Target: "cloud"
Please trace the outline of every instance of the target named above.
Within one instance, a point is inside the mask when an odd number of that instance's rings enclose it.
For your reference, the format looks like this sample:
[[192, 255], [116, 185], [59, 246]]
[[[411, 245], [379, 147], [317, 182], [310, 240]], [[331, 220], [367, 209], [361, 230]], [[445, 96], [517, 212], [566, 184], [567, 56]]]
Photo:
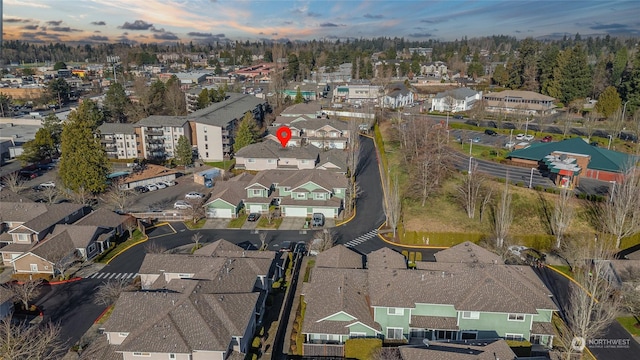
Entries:
[[413, 34], [408, 34], [409, 37], [421, 38], [426, 37], [430, 37], [434, 35], [430, 33], [411, 33]]
[[323, 27], [337, 27], [344, 26], [346, 25], [341, 25], [333, 23], [328, 22], [326, 23], [322, 23], [318, 26]]
[[1, 20], [6, 23], [20, 23], [18, 22], [26, 23], [30, 21], [28, 19], [16, 18], [5, 18]]
[[271, 34], [273, 36], [277, 36], [278, 34], [279, 33], [275, 32]]
[[68, 27], [63, 27], [56, 26], [48, 28], [48, 30], [56, 32], [80, 32], [81, 30]]
[[106, 24], [106, 22], [102, 21], [95, 21], [90, 23], [93, 25], [100, 26], [105, 26]]
[[86, 38], [86, 40], [91, 41], [104, 42], [109, 41], [109, 38], [105, 36], [92, 35], [92, 36]]
[[22, 29], [27, 30], [37, 30], [39, 26], [37, 25], [26, 25], [22, 27]]
[[430, 24], [437, 24], [449, 21], [449, 19], [445, 18], [433, 18], [431, 19], [424, 19], [420, 20], [420, 22]]
[[628, 29], [628, 25], [616, 23], [611, 23], [613, 24], [599, 24], [588, 27], [593, 30], [615, 30]]
[[367, 13], [363, 15], [364, 18], [373, 19], [380, 19], [384, 18], [384, 16], [380, 14], [375, 15]]
[[132, 23], [126, 22], [121, 26], [118, 28], [129, 30], [147, 30], [152, 27], [153, 27], [153, 24], [145, 22], [146, 21], [140, 20], [136, 20]]
[[311, 12], [308, 12], [307, 15], [309, 17], [318, 17], [323, 16], [319, 13]]
[[174, 34], [170, 32], [164, 32], [162, 33], [156, 33], [153, 35], [154, 39], [159, 40], [179, 40], [179, 37]]
[[165, 29], [163, 28], [158, 29], [152, 26], [152, 27], [149, 28], [150, 31], [156, 33], [164, 33], [165, 31]]
[[220, 34], [215, 34], [214, 37], [218, 37], [222, 38], [226, 37], [224, 33], [218, 33]]
[[213, 36], [212, 33], [194, 32], [190, 32], [186, 34], [189, 36], [196, 37], [211, 37]]
[[62, 23], [61, 19], [60, 21], [56, 21], [52, 20], [53, 21], [47, 21], [46, 24], [54, 26], [58, 26], [62, 24]]

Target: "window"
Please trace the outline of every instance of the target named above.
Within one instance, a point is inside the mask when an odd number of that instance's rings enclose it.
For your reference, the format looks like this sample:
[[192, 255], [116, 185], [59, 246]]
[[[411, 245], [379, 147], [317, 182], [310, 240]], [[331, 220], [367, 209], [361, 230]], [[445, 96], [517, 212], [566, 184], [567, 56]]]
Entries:
[[267, 162], [269, 164], [273, 164], [277, 161], [274, 159], [268, 159]]
[[296, 193], [296, 198], [299, 199], [306, 199], [306, 194], [304, 193]]
[[387, 329], [387, 336], [386, 334], [387, 339], [395, 339], [400, 340], [404, 338], [403, 335], [403, 328], [394, 328], [390, 327], [388, 328]]
[[340, 194], [341, 193], [341, 189], [337, 188], [339, 189], [334, 189], [335, 194]]
[[207, 133], [207, 127], [206, 126], [202, 127], [204, 128], [204, 133]]
[[128, 335], [128, 333], [119, 333], [119, 336], [122, 337], [127, 337]]
[[251, 158], [248, 158], [247, 161], [247, 163], [255, 163], [255, 159]]
[[209, 153], [207, 152], [205, 152], [205, 157], [208, 158], [209, 158]]
[[252, 191], [252, 195], [255, 196], [261, 196], [262, 194], [262, 190], [258, 189], [253, 189]]
[[176, 355], [172, 353], [170, 354], [169, 355], [169, 359], [176, 359]]
[[290, 192], [291, 190], [291, 188], [289, 187], [283, 187], [283, 191]]
[[208, 144], [205, 144], [205, 150], [208, 150]]
[[465, 311], [463, 312], [462, 313], [462, 318], [465, 319], [479, 319], [479, 312], [469, 311]]
[[135, 352], [134, 351], [133, 356], [142, 357], [150, 357], [151, 355], [150, 353], [146, 352]]
[[303, 159], [302, 161], [301, 159], [301, 164], [307, 164], [308, 162], [308, 160]]
[[524, 314], [508, 314], [508, 320], [511, 321], [524, 321], [525, 319], [525, 318]]
[[208, 141], [208, 135], [205, 135], [204, 137], [204, 141]]
[[352, 338], [364, 338], [366, 337], [366, 333], [360, 332], [350, 332], [349, 337]]
[[402, 308], [387, 308], [387, 314], [390, 315], [404, 315], [404, 309]]
[[456, 340], [456, 331], [442, 330], [437, 330], [436, 332], [435, 330], [436, 340]]
[[321, 193], [314, 193], [314, 199], [319, 200], [324, 200], [325, 198], [325, 194]]
[[523, 339], [523, 335], [521, 334], [509, 333], [505, 333], [505, 339], [508, 340], [521, 340]]
[[91, 244], [90, 246], [89, 244], [88, 251], [89, 253], [93, 253], [91, 252], [95, 251], [95, 244]]
[[467, 332], [463, 331], [461, 334], [461, 340], [473, 340], [477, 338], [477, 332]]
[[27, 234], [14, 234], [15, 237], [16, 235], [17, 241], [18, 242], [25, 242], [29, 241], [29, 235]]

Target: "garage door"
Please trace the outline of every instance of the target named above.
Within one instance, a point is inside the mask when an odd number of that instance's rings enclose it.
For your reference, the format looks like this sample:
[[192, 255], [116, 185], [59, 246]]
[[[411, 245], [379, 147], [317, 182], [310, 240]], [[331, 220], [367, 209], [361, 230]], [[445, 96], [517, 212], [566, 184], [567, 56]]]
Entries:
[[249, 209], [250, 213], [262, 213], [262, 206], [260, 205], [250, 205]]
[[326, 208], [313, 208], [313, 213], [320, 213], [324, 214], [325, 218], [334, 218], [335, 216], [334, 209]]
[[211, 218], [232, 218], [232, 210], [230, 209], [209, 209], [208, 213], [208, 217]]
[[305, 207], [286, 207], [284, 210], [284, 216], [291, 217], [306, 217], [307, 215], [307, 208]]

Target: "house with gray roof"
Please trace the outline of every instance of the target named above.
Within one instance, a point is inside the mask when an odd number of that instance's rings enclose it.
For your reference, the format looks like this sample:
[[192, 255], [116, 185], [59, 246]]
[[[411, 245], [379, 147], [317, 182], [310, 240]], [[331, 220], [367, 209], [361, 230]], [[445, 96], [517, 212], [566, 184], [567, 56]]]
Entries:
[[477, 92], [469, 88], [464, 87], [460, 87], [455, 89], [437, 93], [435, 97], [431, 101], [431, 107], [432, 111], [457, 113], [455, 112], [462, 112], [471, 110], [475, 103], [482, 100], [482, 92]]
[[382, 106], [386, 108], [394, 109], [406, 106], [414, 102], [414, 94], [412, 90], [408, 88], [402, 83], [390, 84], [386, 90], [385, 88], [385, 94], [382, 100]]
[[527, 340], [542, 346], [551, 347], [555, 333], [550, 321], [557, 308], [550, 298], [551, 294], [530, 267], [492, 263], [428, 262], [416, 262], [416, 269], [408, 269], [392, 259], [401, 254], [380, 251], [369, 260], [366, 269], [354, 269], [316, 266], [311, 272], [308, 283], [304, 283], [303, 290], [306, 312], [301, 329], [306, 341], [303, 345], [304, 356], [344, 356], [344, 342], [348, 339], [362, 337], [380, 338], [388, 344], [422, 344], [423, 340], [438, 341], [482, 340], [488, 344], [490, 339]]
[[27, 251], [12, 260], [14, 273], [21, 274], [34, 274], [39, 273], [50, 274], [54, 276], [62, 275], [67, 268], [76, 261], [83, 261], [91, 259], [106, 249], [109, 242], [115, 234], [114, 230], [88, 225], [56, 225], [51, 234]]
[[429, 342], [429, 346], [402, 346], [398, 348], [401, 360], [421, 360], [425, 359], [436, 360], [513, 360], [518, 359], [516, 355], [504, 339], [494, 339], [490, 340], [483, 340], [451, 342]]
[[13, 312], [14, 306], [14, 296], [12, 292], [8, 289], [4, 287], [0, 287], [0, 320], [4, 319]]
[[66, 203], [58, 204], [50, 204], [19, 202], [0, 202], [0, 213], [2, 213], [2, 234], [0, 234], [0, 241], [4, 242], [6, 245], [0, 249], [2, 254], [3, 264], [6, 266], [12, 266], [12, 260], [19, 256], [30, 249], [44, 239], [47, 235], [51, 233], [56, 225], [61, 224], [70, 224], [78, 220], [87, 214], [89, 210], [86, 206], [77, 204]]
[[136, 127], [131, 123], [106, 123], [106, 122], [98, 127], [98, 131], [101, 143], [108, 157], [112, 159], [134, 159], [142, 157], [142, 149], [137, 144], [138, 134], [136, 131]]
[[207, 218], [226, 218], [224, 219], [236, 218], [244, 207], [244, 200], [246, 197], [246, 187], [253, 176], [247, 173], [243, 173], [226, 181], [219, 181], [215, 182], [213, 190], [207, 201], [204, 205]]
[[199, 158], [205, 161], [222, 161], [224, 157], [233, 156], [234, 152], [233, 146], [236, 126], [248, 111], [253, 114], [257, 126], [261, 127], [265, 116], [269, 109], [265, 100], [254, 96], [234, 93], [230, 93], [224, 101], [212, 104], [206, 108], [198, 110], [190, 114], [185, 118], [190, 122], [194, 135], [192, 141], [193, 147], [197, 149]]
[[104, 208], [100, 208], [91, 212], [87, 215], [76, 222], [74, 225], [90, 225], [102, 227], [111, 230], [115, 230], [115, 235], [117, 236], [121, 235], [127, 231], [127, 224], [131, 223], [135, 224], [136, 219], [130, 215], [124, 215], [118, 214], [113, 211], [108, 210]]
[[245, 250], [223, 239], [201, 248], [197, 255], [165, 254], [147, 254], [140, 269], [143, 291], [122, 294], [115, 304], [113, 312], [104, 325], [107, 343], [99, 343], [94, 351], [98, 354], [110, 354], [116, 351], [124, 360], [136, 355], [154, 358], [192, 358], [238, 359], [249, 351], [257, 325], [263, 317], [267, 295], [272, 283], [271, 273], [275, 258], [275, 252], [259, 252]]
[[555, 113], [555, 103], [556, 99], [552, 97], [531, 91], [515, 90], [506, 90], [497, 92], [489, 92], [482, 97], [485, 104], [485, 110], [491, 112], [496, 112], [502, 114], [507, 114], [509, 113], [527, 115], [547, 115]]
[[278, 142], [266, 139], [264, 141], [248, 145], [239, 150], [235, 155], [236, 162], [235, 167], [237, 169], [256, 171], [275, 169], [288, 170], [313, 169], [318, 162], [320, 149], [313, 146], [304, 146], [300, 147], [290, 146], [284, 147]]
[[316, 262], [315, 266], [320, 268], [324, 267], [333, 268], [356, 269], [363, 269], [363, 256], [341, 244], [339, 244], [319, 253], [316, 257]]
[[350, 131], [348, 122], [332, 119], [325, 117], [320, 118], [314, 117], [303, 116], [296, 117], [289, 117], [279, 116], [268, 130], [269, 134], [265, 138], [279, 142], [275, 134], [277, 129], [281, 126], [288, 126], [292, 131], [292, 137], [293, 143], [290, 139], [288, 146], [301, 146], [309, 144], [321, 149], [346, 149], [349, 144]]
[[142, 119], [134, 124], [137, 136], [137, 142], [139, 142], [139, 158], [162, 160], [175, 157], [178, 141], [183, 135], [192, 145], [192, 132], [190, 124], [186, 117], [180, 116], [152, 115]]
[[341, 174], [346, 175], [348, 170], [347, 159], [347, 154], [345, 151], [337, 149], [330, 149], [319, 154], [319, 160], [316, 169], [332, 171]]
[[471, 263], [494, 264], [505, 264], [500, 256], [469, 241], [466, 241], [462, 243], [444, 250], [439, 251], [434, 255], [437, 262], [452, 263]]

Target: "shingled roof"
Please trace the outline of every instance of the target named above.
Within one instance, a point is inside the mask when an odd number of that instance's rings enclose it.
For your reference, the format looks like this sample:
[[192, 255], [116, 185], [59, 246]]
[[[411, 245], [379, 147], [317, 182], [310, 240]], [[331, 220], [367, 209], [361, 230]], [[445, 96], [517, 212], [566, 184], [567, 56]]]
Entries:
[[399, 349], [402, 360], [421, 360], [425, 359], [434, 360], [513, 360], [517, 358], [505, 340], [500, 339], [494, 340], [468, 340], [463, 343], [445, 342], [430, 342], [428, 347], [421, 346], [419, 347], [400, 347]]
[[497, 264], [504, 264], [502, 258], [498, 255], [475, 244], [469, 241], [465, 241], [465, 242], [444, 250], [439, 251], [434, 255], [437, 262], [458, 263], [474, 263]]
[[290, 147], [282, 147], [282, 145], [275, 141], [268, 140], [245, 146], [236, 152], [236, 157], [251, 158], [270, 158], [274, 159], [285, 158], [291, 158], [313, 160], [317, 159], [320, 152], [320, 149], [314, 146]]
[[251, 111], [259, 105], [264, 104], [266, 101], [254, 96], [234, 93], [229, 93], [227, 99], [221, 102], [215, 103], [211, 105], [187, 115], [187, 119], [194, 122], [222, 127], [226, 127], [229, 122], [235, 119], [241, 119], [247, 111]]
[[320, 253], [316, 256], [316, 262], [315, 267], [320, 268], [324, 267], [331, 268], [360, 269], [363, 267], [363, 260], [361, 255], [341, 244], [340, 244]]
[[556, 142], [542, 143], [535, 143], [526, 148], [513, 151], [507, 155], [511, 158], [516, 158], [529, 160], [540, 161], [546, 156], [556, 151], [566, 152], [587, 155], [591, 157], [590, 161], [587, 167], [589, 169], [621, 173], [627, 171], [629, 166], [636, 160], [634, 156], [627, 154], [590, 145], [584, 139], [577, 137]]
[[92, 225], [110, 228], [115, 228], [121, 225], [129, 219], [134, 219], [128, 215], [121, 215], [103, 208], [100, 208], [90, 213], [76, 222], [75, 225]]
[[407, 269], [406, 258], [401, 254], [389, 248], [384, 247], [367, 255], [367, 268], [372, 269]]

